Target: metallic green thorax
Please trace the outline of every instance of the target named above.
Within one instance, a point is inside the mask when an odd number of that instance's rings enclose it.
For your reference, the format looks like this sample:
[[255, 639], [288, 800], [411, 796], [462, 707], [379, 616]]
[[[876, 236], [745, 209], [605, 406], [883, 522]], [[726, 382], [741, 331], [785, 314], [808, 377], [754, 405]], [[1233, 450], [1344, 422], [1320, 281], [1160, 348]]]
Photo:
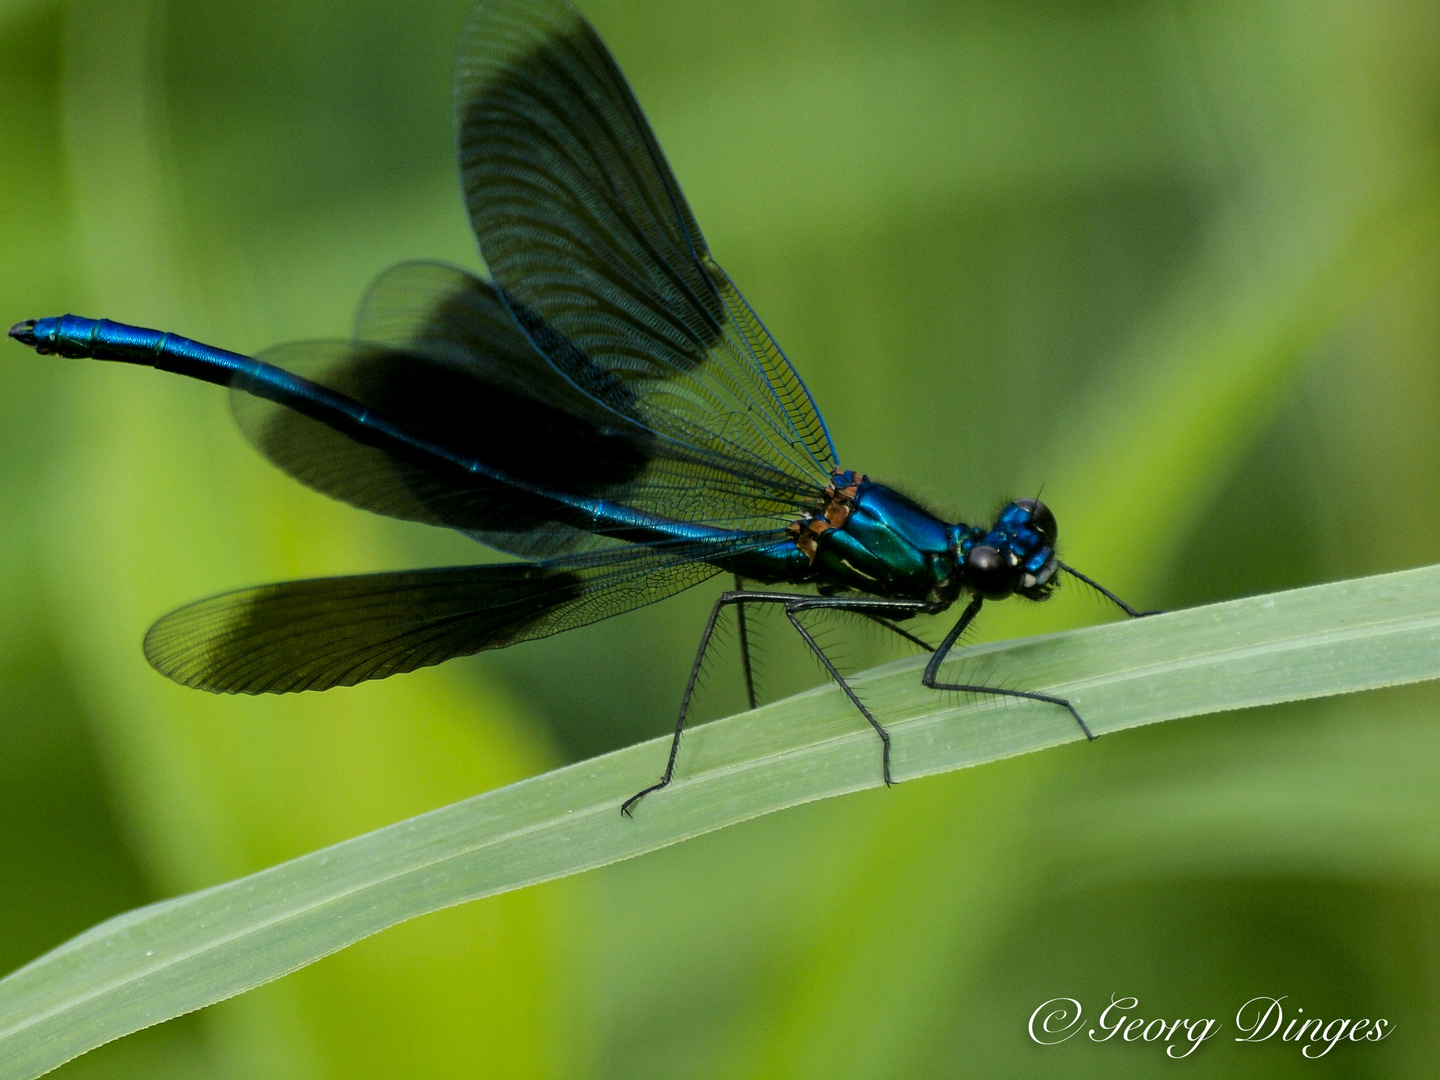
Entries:
[[839, 472], [824, 492], [821, 507], [790, 526], [791, 541], [726, 563], [726, 568], [764, 583], [814, 584], [823, 593], [858, 592], [890, 599], [922, 601], [934, 612], [950, 606], [964, 590], [991, 600], [1017, 593], [1038, 600], [1047, 596], [1056, 567], [1054, 518], [1043, 504], [1027, 499], [1009, 503], [992, 528], [947, 523], [895, 490], [851, 472]]

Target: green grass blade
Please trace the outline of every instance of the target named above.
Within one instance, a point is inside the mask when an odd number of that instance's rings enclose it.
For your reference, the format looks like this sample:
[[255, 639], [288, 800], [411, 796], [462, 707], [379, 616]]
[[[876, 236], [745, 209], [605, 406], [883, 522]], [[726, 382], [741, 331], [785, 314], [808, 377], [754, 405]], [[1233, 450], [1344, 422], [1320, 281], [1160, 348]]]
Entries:
[[[827, 687], [699, 728], [686, 739], [680, 783], [640, 805], [634, 821], [620, 818], [619, 802], [654, 778], [665, 758], [661, 739], [537, 777], [362, 836], [236, 881], [125, 914], [94, 928], [0, 981], [0, 1080], [34, 1077], [106, 1041], [242, 992], [406, 919], [458, 903], [601, 866], [788, 806], [879, 785], [879, 746], [839, 693]], [[976, 648], [953, 663], [952, 676], [979, 683], [1042, 689], [1071, 698], [1098, 733], [1184, 716], [1336, 694], [1440, 677], [1440, 567], [1430, 567]], [[1052, 706], [935, 694], [919, 686], [917, 660], [868, 671], [854, 682], [894, 732], [896, 777], [909, 780], [1079, 739], [1069, 715]]]

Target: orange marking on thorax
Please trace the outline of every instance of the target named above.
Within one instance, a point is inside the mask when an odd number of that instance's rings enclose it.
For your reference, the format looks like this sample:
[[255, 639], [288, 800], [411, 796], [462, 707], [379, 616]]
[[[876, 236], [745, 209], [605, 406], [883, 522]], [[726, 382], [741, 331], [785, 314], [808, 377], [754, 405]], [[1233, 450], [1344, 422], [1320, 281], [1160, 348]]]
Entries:
[[827, 530], [843, 528], [853, 511], [859, 485], [865, 481], [865, 476], [858, 476], [854, 483], [838, 489], [832, 485], [823, 490], [824, 499], [818, 514], [809, 514], [787, 527], [787, 532], [794, 537], [798, 548], [804, 553], [812, 564], [817, 557], [819, 537]]

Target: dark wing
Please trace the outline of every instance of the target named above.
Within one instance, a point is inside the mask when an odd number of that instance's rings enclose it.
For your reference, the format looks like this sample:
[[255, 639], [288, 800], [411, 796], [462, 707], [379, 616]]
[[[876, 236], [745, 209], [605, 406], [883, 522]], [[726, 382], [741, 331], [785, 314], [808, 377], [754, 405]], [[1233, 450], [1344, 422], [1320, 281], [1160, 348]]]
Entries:
[[[266, 350], [259, 358], [359, 402], [412, 434], [534, 482], [576, 494], [604, 497], [622, 491], [647, 467], [653, 435], [611, 414], [560, 377], [519, 331], [491, 286], [459, 270], [437, 264], [411, 263], [392, 268], [373, 285], [362, 307], [355, 341], [301, 342]], [[232, 408], [245, 435], [270, 460], [306, 485], [356, 506], [394, 517], [458, 529], [501, 549], [532, 557], [550, 557], [570, 548], [585, 534], [566, 520], [565, 506], [497, 481], [444, 468], [355, 440], [304, 414], [239, 389], [231, 392]]]
[[451, 266], [409, 262], [388, 270], [372, 287], [361, 309], [353, 342], [303, 342], [268, 350], [260, 359], [352, 400], [413, 436], [519, 480], [531, 490], [359, 441], [293, 408], [247, 392], [243, 381], [232, 395], [232, 408], [245, 435], [273, 462], [306, 485], [362, 508], [400, 518], [459, 529], [492, 546], [524, 556], [548, 558], [610, 543], [592, 534], [596, 521], [532, 489], [599, 499], [674, 520], [743, 531], [766, 531], [781, 527], [813, 500], [817, 489], [764, 462], [679, 443], [605, 407], [560, 375], [517, 326], [492, 285]]
[[837, 463], [827, 431], [803, 384], [761, 323], [713, 259], [633, 94], [600, 38], [575, 10], [558, 0], [486, 0], [475, 7], [461, 40], [456, 96], [460, 164], [467, 203], [483, 255], [503, 297], [530, 338], [570, 380], [614, 411], [680, 443], [725, 456], [761, 460], [813, 490], [824, 486]]
[[216, 692], [256, 694], [316, 690], [381, 678], [482, 651], [555, 634], [657, 601], [703, 581], [718, 570], [694, 560], [695, 552], [679, 546], [673, 550], [634, 548], [551, 562], [433, 569], [287, 582], [230, 592], [180, 608], [158, 620], [145, 636], [145, 655], [157, 671], [184, 685]]

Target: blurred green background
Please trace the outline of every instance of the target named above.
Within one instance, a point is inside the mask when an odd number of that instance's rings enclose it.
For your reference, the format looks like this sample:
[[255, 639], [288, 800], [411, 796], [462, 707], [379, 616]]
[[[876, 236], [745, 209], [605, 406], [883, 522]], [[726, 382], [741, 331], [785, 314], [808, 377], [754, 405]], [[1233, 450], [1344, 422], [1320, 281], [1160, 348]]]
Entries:
[[[1141, 605], [1169, 607], [1440, 561], [1440, 16], [1434, 0], [992, 0], [592, 0], [583, 5], [625, 68], [718, 255], [791, 355], [824, 410], [845, 462], [972, 518], [1043, 484], [1070, 560]], [[1440, 693], [1425, 687], [1183, 722], [792, 811], [581, 877], [465, 906], [393, 929], [257, 992], [129, 1038], [65, 1067], [68, 1077], [416, 1078], [1432, 1076], [1440, 1047]], [[284, 700], [219, 700], [172, 686], [145, 667], [138, 643], [149, 621], [181, 601], [268, 579], [490, 558], [460, 538], [373, 519], [308, 492], [268, 467], [239, 437], [215, 388], [130, 369], [38, 358], [7, 342], [0, 380], [0, 969], [9, 971], [100, 919], [145, 902], [228, 879], [382, 824], [667, 729], [712, 586], [604, 625], [380, 684]], [[461, 206], [451, 144], [450, 70], [467, 0], [252, 0], [0, 0], [0, 323], [68, 311], [153, 325], [247, 352], [286, 339], [342, 335], [367, 280], [396, 260], [429, 256], [480, 267]], [[1092, 1016], [1114, 994], [1138, 996], [1142, 1017], [1218, 1017], [1226, 1030], [1181, 1064], [1144, 1044], [1031, 1044], [1024, 1023], [1044, 999], [1078, 997]], [[1235, 1008], [1257, 995], [1287, 996], [1310, 1017], [1389, 1017], [1395, 1035], [1305, 1061], [1293, 1044], [1235, 1045]], [[1094, 597], [1072, 588], [1044, 608], [988, 611], [981, 634], [1007, 637], [1112, 617]], [[820, 680], [777, 627], [762, 627], [763, 690], [772, 698]], [[719, 653], [703, 706], [711, 717], [739, 707], [738, 664]], [[892, 655], [875, 637], [837, 626], [829, 639], [853, 667]]]

